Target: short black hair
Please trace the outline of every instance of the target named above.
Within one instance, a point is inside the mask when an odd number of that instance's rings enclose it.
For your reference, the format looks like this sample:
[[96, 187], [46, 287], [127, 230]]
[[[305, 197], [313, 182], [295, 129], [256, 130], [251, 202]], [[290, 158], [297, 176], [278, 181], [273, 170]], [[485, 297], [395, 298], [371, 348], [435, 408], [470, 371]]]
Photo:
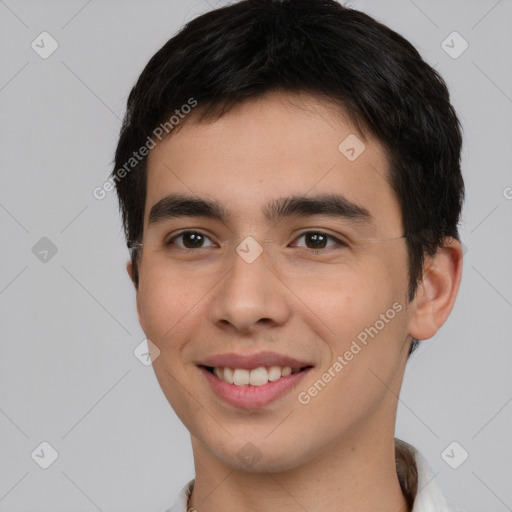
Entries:
[[[137, 288], [146, 195], [147, 157], [141, 158], [120, 178], [119, 171], [147, 141], [155, 128], [167, 122], [170, 116], [193, 98], [197, 102], [200, 120], [213, 116], [220, 117], [234, 105], [273, 91], [309, 93], [335, 103], [344, 109], [364, 139], [368, 133], [377, 139], [385, 149], [390, 169], [389, 181], [401, 206], [402, 222], [408, 250], [409, 272], [408, 301], [412, 300], [422, 276], [425, 255], [433, 256], [448, 236], [459, 240], [458, 225], [464, 198], [464, 185], [460, 167], [462, 128], [450, 101], [448, 88], [440, 75], [422, 59], [417, 50], [399, 34], [362, 12], [342, 5], [334, 0], [243, 0], [200, 15], [188, 23], [151, 58], [129, 94], [127, 108], [115, 154], [115, 166], [109, 178], [115, 181], [127, 244], [131, 249], [134, 283]], [[413, 339], [409, 355], [420, 343]]]

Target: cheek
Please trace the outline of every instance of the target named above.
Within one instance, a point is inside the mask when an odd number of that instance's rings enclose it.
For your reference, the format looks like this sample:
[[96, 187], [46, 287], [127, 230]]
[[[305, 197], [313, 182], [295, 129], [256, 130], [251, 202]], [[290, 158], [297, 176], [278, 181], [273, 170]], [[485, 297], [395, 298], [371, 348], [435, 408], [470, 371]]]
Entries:
[[319, 317], [333, 323], [333, 331], [335, 325], [344, 329], [358, 325], [367, 320], [372, 320], [374, 315], [385, 311], [401, 295], [403, 286], [403, 277], [388, 264], [377, 260], [366, 264], [347, 268], [342, 267], [329, 273], [328, 278], [319, 280], [313, 278], [300, 282], [300, 288], [294, 285], [297, 293], [314, 312], [319, 311]]
[[[328, 346], [332, 359], [345, 353], [350, 347], [353, 341], [358, 339], [373, 345], [372, 354], [382, 355], [381, 351], [388, 350], [402, 339], [403, 325], [405, 321], [405, 292], [408, 281], [406, 269], [398, 256], [384, 258], [376, 256], [365, 261], [365, 264], [338, 272], [332, 272], [330, 278], [322, 281], [320, 286], [315, 286], [314, 280], [303, 283], [300, 289], [296, 288], [298, 296], [304, 299], [305, 308], [301, 308], [315, 326], [317, 333]], [[364, 344], [360, 343], [365, 350], [370, 355]], [[396, 309], [401, 309], [401, 314], [396, 313]], [[367, 358], [358, 356], [359, 361]], [[383, 321], [380, 315], [386, 316]]]
[[157, 266], [153, 266], [148, 262], [147, 268], [152, 270], [142, 269], [138, 293], [138, 299], [141, 319], [141, 323], [148, 338], [152, 340], [161, 350], [166, 346], [168, 341], [176, 337], [176, 333], [181, 329], [184, 322], [193, 309], [194, 305], [200, 297], [199, 292], [197, 298], [193, 297], [189, 287], [184, 285], [177, 276], [173, 276], [168, 272], [161, 271]]

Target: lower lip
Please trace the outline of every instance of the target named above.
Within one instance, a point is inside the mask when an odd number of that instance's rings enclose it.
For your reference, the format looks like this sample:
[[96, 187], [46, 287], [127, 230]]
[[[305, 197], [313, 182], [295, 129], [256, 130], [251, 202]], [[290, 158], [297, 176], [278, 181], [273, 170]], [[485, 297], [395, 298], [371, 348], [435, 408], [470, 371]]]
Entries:
[[308, 373], [311, 368], [306, 369], [260, 386], [255, 386], [245, 385], [239, 386], [225, 382], [210, 372], [204, 367], [199, 368], [210, 384], [214, 391], [225, 401], [231, 405], [240, 408], [256, 408], [264, 406], [293, 389], [304, 377]]

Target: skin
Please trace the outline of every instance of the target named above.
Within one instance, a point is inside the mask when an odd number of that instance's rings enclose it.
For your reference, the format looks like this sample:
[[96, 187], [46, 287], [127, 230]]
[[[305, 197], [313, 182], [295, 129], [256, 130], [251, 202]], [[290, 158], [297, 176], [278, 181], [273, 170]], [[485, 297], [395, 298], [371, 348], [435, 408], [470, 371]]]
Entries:
[[[394, 432], [398, 399], [411, 338], [427, 339], [433, 336], [451, 312], [461, 279], [462, 249], [458, 242], [450, 238], [436, 256], [426, 260], [424, 277], [413, 302], [407, 305], [408, 265], [405, 239], [388, 240], [402, 235], [400, 205], [387, 180], [388, 165], [384, 149], [374, 138], [365, 139], [366, 150], [352, 163], [337, 148], [348, 135], [358, 133], [348, 118], [317, 97], [274, 92], [236, 107], [214, 122], [195, 123], [192, 113], [182, 128], [150, 151], [140, 280], [136, 295], [140, 327], [161, 352], [152, 364], [164, 394], [191, 434], [196, 474], [195, 488], [188, 504], [200, 512], [265, 510], [276, 511], [408, 511], [397, 477], [394, 456]], [[253, 353], [270, 350], [312, 363], [315, 367], [295, 389], [264, 407], [246, 410], [230, 406], [216, 396], [195, 363], [209, 356], [228, 352]], [[264, 220], [261, 209], [273, 197], [337, 192], [365, 208], [375, 217], [372, 226], [353, 226], [340, 219], [317, 216], [288, 219], [275, 225]], [[150, 207], [173, 191], [218, 200], [233, 216], [228, 224], [205, 218], [172, 219], [148, 225]], [[308, 389], [350, 346], [359, 333], [376, 322], [395, 302], [404, 307], [306, 406], [297, 401], [298, 392]], [[321, 249], [330, 255], [306, 255], [308, 241], [300, 235], [309, 230], [319, 230], [334, 236], [346, 234], [361, 243], [339, 249]], [[264, 254], [249, 265], [233, 249], [248, 236], [253, 236], [269, 254], [282, 248], [299, 252], [296, 260], [283, 258], [277, 267]], [[164, 242], [186, 227], [206, 234], [202, 256], [188, 256], [176, 245], [165, 247]], [[249, 442], [260, 458], [251, 467], [236, 455]], [[182, 238], [174, 241], [182, 247], [186, 241]], [[276, 240], [275, 244], [264, 244], [265, 239]], [[386, 241], [362, 243], [372, 238]]]

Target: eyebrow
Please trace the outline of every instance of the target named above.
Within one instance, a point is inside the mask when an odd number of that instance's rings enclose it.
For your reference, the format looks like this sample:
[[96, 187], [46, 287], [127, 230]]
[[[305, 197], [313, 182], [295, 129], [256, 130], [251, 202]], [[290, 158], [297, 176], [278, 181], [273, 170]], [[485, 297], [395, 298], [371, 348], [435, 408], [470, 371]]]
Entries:
[[[357, 204], [338, 194], [319, 194], [312, 196], [299, 196], [295, 195], [273, 199], [262, 210], [265, 219], [270, 223], [276, 223], [286, 218], [322, 215], [327, 217], [340, 218], [359, 223], [372, 224], [374, 219], [368, 210], [362, 206]], [[180, 194], [170, 194], [161, 199], [151, 207], [148, 220], [148, 226], [173, 218], [190, 217], [201, 217], [213, 219], [228, 224], [231, 218], [229, 211], [221, 204], [213, 200]]]

